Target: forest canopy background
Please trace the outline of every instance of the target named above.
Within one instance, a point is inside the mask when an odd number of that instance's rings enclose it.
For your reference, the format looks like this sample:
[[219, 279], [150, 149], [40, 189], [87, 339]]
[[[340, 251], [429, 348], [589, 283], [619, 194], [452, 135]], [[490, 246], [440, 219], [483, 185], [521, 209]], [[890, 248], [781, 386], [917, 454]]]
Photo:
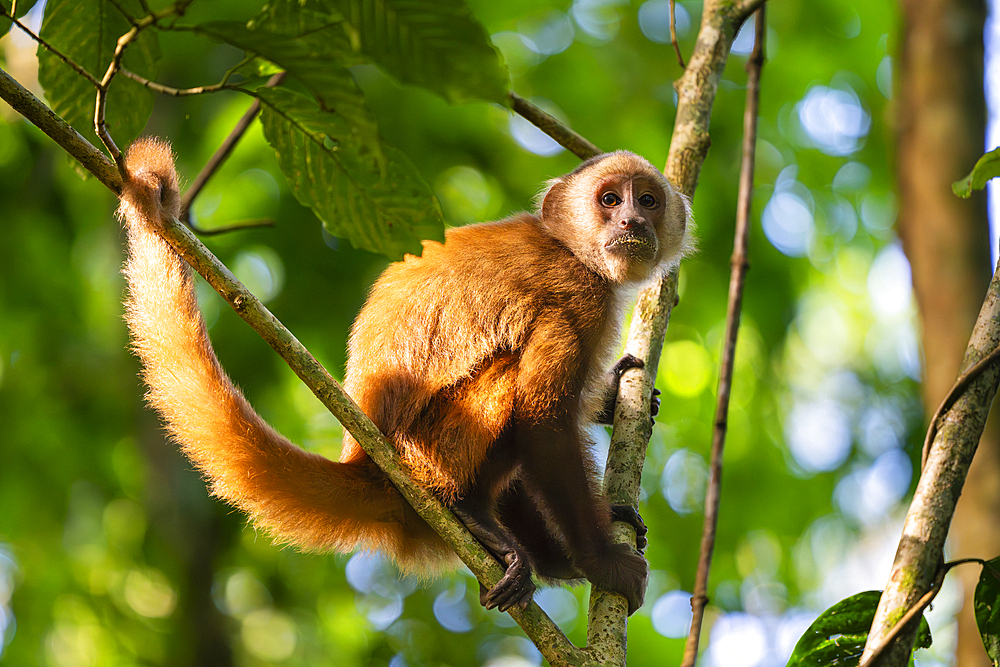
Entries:
[[[57, 147], [4, 106], [0, 134], [0, 193], [4, 239], [0, 246], [0, 586], [3, 658], [11, 664], [99, 665], [112, 663], [311, 664], [334, 653], [342, 664], [477, 664], [504, 659], [537, 662], [537, 653], [506, 617], [477, 607], [475, 582], [463, 574], [426, 585], [396, 578], [383, 561], [364, 556], [318, 557], [275, 548], [246, 527], [243, 518], [208, 498], [203, 484], [162, 436], [155, 417], [145, 410], [121, 315], [121, 239], [112, 197], [93, 181], [81, 180]], [[768, 63], [762, 89], [750, 272], [738, 352], [718, 547], [709, 591], [713, 601], [708, 664], [781, 665], [798, 636], [821, 609], [854, 592], [883, 587], [919, 456], [924, 416], [919, 389], [921, 366], [908, 263], [895, 233], [893, 58], [900, 18], [893, 3], [828, 2], [779, 2], [769, 6]], [[735, 205], [745, 73], [752, 32], [745, 27], [734, 47], [712, 115], [712, 145], [694, 201], [701, 252], [685, 263], [658, 380], [664, 399], [644, 472], [642, 513], [651, 529], [648, 555], [654, 573], [646, 605], [629, 623], [630, 664], [662, 664], [679, 660], [696, 560]], [[676, 108], [672, 82], [681, 72], [668, 42], [667, 0], [469, 3], [506, 61], [515, 91], [553, 113], [604, 149], [627, 148], [664, 163]], [[347, 331], [371, 283], [388, 261], [330, 236], [293, 196], [257, 124], [199, 199], [193, 212], [201, 228], [269, 217], [276, 226], [211, 237], [207, 243], [335, 375], [343, 368]], [[451, 103], [363, 64], [351, 69], [386, 142], [406, 154], [437, 196], [449, 225], [494, 219], [527, 207], [543, 181], [572, 169], [579, 161], [497, 104]], [[207, 288], [202, 302], [220, 358], [260, 412], [292, 440], [333, 459], [339, 453], [340, 427], [284, 364]], [[171, 138], [183, 178], [191, 180], [249, 105], [245, 95], [223, 93], [180, 99], [157, 95], [147, 132]], [[163, 39], [158, 81], [181, 87], [215, 83], [243, 54], [226, 45], [179, 32]], [[957, 584], [951, 582], [930, 616], [936, 644], [922, 659], [946, 661], [954, 641]], [[540, 595], [543, 606], [578, 641], [583, 633], [582, 590], [558, 588]], [[15, 31], [2, 40], [1, 66], [34, 90], [34, 45]], [[677, 3], [681, 50], [692, 45], [701, 3]], [[190, 10], [243, 21], [254, 9], [234, 0], [217, 0]]]

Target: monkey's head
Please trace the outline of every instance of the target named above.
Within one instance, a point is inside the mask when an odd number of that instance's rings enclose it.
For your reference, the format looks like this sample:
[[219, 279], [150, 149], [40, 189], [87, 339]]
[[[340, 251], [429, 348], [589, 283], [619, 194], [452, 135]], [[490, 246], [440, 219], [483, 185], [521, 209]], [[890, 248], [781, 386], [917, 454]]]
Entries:
[[570, 249], [578, 259], [591, 269], [615, 283], [629, 283], [645, 280], [658, 271], [670, 268], [694, 248], [689, 200], [671, 185], [657, 168], [641, 157], [625, 150], [600, 155], [584, 162], [576, 170], [551, 182], [542, 202], [540, 215], [543, 226]]

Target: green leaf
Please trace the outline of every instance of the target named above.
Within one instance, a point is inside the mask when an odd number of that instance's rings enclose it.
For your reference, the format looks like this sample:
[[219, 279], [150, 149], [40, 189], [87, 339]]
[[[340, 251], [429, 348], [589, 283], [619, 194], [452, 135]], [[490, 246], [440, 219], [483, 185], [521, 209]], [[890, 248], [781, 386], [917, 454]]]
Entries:
[[330, 233], [347, 239], [356, 247], [399, 259], [406, 253], [420, 254], [422, 238], [443, 239], [443, 218], [437, 201], [408, 158], [394, 147], [382, 145], [383, 160], [356, 136], [350, 124], [337, 114], [320, 108], [309, 97], [281, 88], [257, 90], [262, 103], [261, 121], [266, 139], [277, 153], [279, 164], [299, 202], [313, 209]]
[[280, 32], [295, 31], [299, 35], [309, 34], [335, 21], [343, 21], [344, 35], [347, 39], [354, 62], [373, 62], [402, 82], [426, 88], [453, 102], [477, 99], [505, 103], [510, 81], [506, 68], [484, 29], [462, 0], [274, 0], [252, 23]]
[[[881, 595], [881, 591], [866, 591], [849, 597], [835, 604], [821, 614], [810, 626], [798, 641], [788, 662], [787, 667], [798, 667], [828, 665], [854, 665], [860, 659]], [[921, 617], [915, 648], [928, 648], [932, 641], [929, 627], [925, 618]]]
[[1000, 556], [986, 563], [975, 591], [974, 600], [975, 617], [986, 651], [995, 667], [1000, 666]]
[[[118, 38], [131, 29], [129, 22], [114, 5], [106, 0], [48, 0], [41, 30], [42, 38], [100, 81], [111, 62]], [[39, 47], [39, 79], [52, 109], [92, 141], [97, 141], [93, 128], [96, 88], [82, 76], [45, 48]], [[118, 74], [109, 87], [105, 118], [108, 130], [119, 148], [129, 144], [143, 129], [152, 111], [154, 93], [139, 84]], [[122, 66], [148, 78], [155, 78], [160, 51], [155, 31], [145, 30], [127, 49], [123, 58]], [[118, 4], [134, 16], [142, 16], [144, 12], [137, 0], [121, 0]]]
[[988, 181], [1000, 174], [1000, 147], [983, 155], [978, 161], [970, 173], [962, 179], [952, 184], [953, 192], [958, 196], [964, 198], [971, 196], [973, 190], [982, 190]]
[[349, 122], [362, 140], [369, 144], [372, 150], [380, 150], [377, 122], [365, 103], [364, 97], [350, 73], [339, 64], [350, 49], [342, 23], [329, 21], [311, 32], [294, 35], [281, 34], [260, 28], [250, 28], [238, 22], [219, 21], [198, 25], [194, 31], [220, 39], [232, 45], [258, 55], [278, 65], [300, 81], [316, 98], [323, 109], [335, 112]]

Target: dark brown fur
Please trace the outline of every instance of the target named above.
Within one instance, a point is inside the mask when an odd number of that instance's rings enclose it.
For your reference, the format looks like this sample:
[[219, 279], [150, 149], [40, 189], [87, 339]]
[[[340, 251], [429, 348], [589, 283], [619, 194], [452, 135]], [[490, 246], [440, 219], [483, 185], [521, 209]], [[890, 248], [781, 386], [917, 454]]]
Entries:
[[[650, 164], [628, 152], [599, 157], [551, 184], [538, 215], [523, 213], [510, 219], [451, 230], [444, 244], [425, 242], [423, 255], [392, 265], [376, 283], [352, 330], [345, 389], [398, 449], [416, 480], [444, 500], [509, 570], [504, 582], [483, 597], [485, 605], [505, 608], [531, 600], [531, 568], [544, 577], [587, 577], [598, 586], [627, 595], [631, 612], [642, 603], [646, 573], [645, 559], [628, 547], [609, 542], [610, 508], [595, 488], [595, 469], [584, 430], [607, 401], [605, 371], [611, 363], [626, 294], [640, 281], [678, 261], [689, 245], [687, 204]], [[213, 493], [243, 510], [279, 540], [310, 549], [345, 551], [360, 547], [385, 551], [407, 571], [425, 572], [452, 559], [445, 546], [399, 495], [349, 434], [339, 464], [301, 450], [265, 424], [228, 379], [216, 360], [195, 300], [189, 270], [155, 231], [164, 216], [177, 216], [177, 182], [169, 146], [154, 140], [139, 140], [128, 153], [129, 174], [120, 209], [129, 237], [127, 318], [154, 408], [161, 414], [173, 438], [208, 479]], [[622, 208], [601, 206], [600, 195], [609, 189], [622, 194]], [[653, 193], [659, 205], [647, 210], [636, 204], [643, 193]]]

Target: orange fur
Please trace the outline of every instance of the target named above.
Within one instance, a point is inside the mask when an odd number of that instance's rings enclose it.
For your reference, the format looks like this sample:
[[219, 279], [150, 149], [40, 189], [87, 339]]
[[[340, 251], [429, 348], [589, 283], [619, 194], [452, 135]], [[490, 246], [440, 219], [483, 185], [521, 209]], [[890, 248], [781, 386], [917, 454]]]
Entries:
[[[163, 215], [178, 216], [177, 180], [169, 145], [145, 138], [132, 145], [127, 157], [130, 178], [123, 188], [119, 213], [127, 225], [129, 255], [124, 270], [128, 285], [126, 313], [135, 351], [142, 361], [148, 401], [161, 415], [173, 439], [210, 482], [212, 493], [247, 513], [255, 523], [279, 540], [310, 550], [348, 551], [359, 547], [384, 551], [395, 557], [402, 567], [419, 573], [451, 558], [443, 543], [421, 520], [368, 459], [349, 464], [336, 463], [298, 448], [264, 423], [225, 374], [215, 357], [196, 301], [190, 269], [155, 231]], [[167, 194], [161, 205], [160, 192]]]
[[[676, 263], [691, 246], [687, 203], [648, 162], [629, 152], [602, 155], [552, 183], [538, 212], [448, 231], [445, 244], [425, 241], [423, 255], [391, 265], [377, 281], [351, 332], [345, 389], [397, 448], [416, 480], [453, 507], [502, 561], [510, 541], [503, 527], [494, 526], [498, 499], [505, 492], [522, 494], [510, 501], [508, 513], [535, 506], [524, 539], [538, 546], [531, 556], [547, 576], [582, 576], [629, 596], [630, 607], [641, 604], [646, 562], [610, 544], [608, 505], [595, 494], [594, 469], [583, 430], [607, 398], [606, 378], [618, 336], [625, 297], [637, 283]], [[196, 303], [190, 270], [155, 231], [164, 217], [178, 215], [177, 179], [168, 145], [145, 138], [130, 148], [120, 213], [128, 228], [129, 256], [124, 272], [130, 288], [126, 315], [149, 389], [149, 403], [161, 414], [173, 438], [208, 479], [213, 493], [244, 511], [279, 540], [308, 549], [350, 550], [359, 547], [386, 551], [406, 570], [421, 572], [450, 560], [443, 543], [413, 512], [349, 434], [337, 464], [299, 449], [263, 422], [224, 373], [215, 357]], [[620, 193], [625, 207], [602, 206], [601, 195]], [[652, 193], [658, 204], [647, 208], [636, 203]], [[480, 513], [468, 503], [492, 504]]]

